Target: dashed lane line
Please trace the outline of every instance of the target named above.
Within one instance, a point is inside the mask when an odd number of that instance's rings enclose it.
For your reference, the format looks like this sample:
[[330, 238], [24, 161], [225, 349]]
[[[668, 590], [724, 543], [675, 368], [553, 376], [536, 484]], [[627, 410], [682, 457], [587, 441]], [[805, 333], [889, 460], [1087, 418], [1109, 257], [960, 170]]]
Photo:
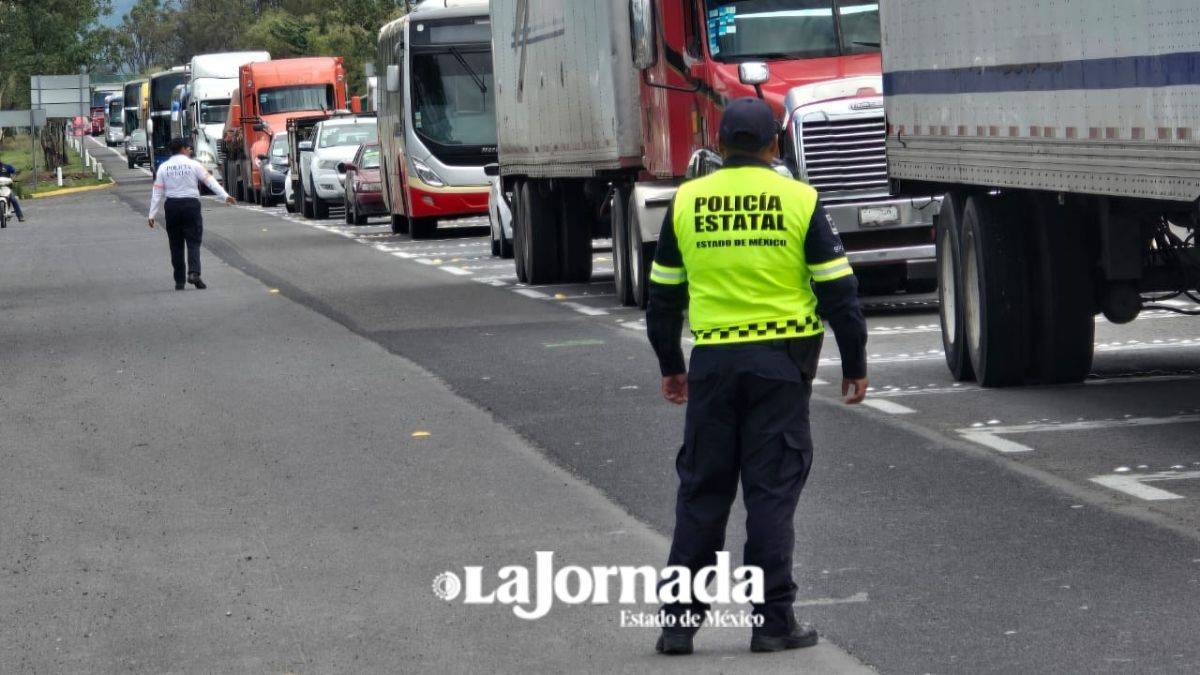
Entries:
[[887, 414], [896, 415], [907, 415], [916, 414], [917, 411], [906, 406], [884, 399], [875, 399], [869, 397], [862, 402], [863, 405]]
[[971, 427], [955, 430], [962, 438], [1006, 454], [1028, 453], [1033, 452], [1035, 448], [1007, 439], [1002, 436], [1041, 433], [1066, 432], [1078, 432], [1200, 423], [1200, 414], [1188, 413], [1165, 417], [1128, 417], [1121, 419], [1089, 420], [1079, 420], [1072, 422], [1046, 422], [1007, 426], [996, 424], [977, 423]]
[[1183, 499], [1186, 497], [1163, 489], [1146, 484], [1146, 482], [1200, 479], [1200, 471], [1194, 472], [1166, 472], [1157, 474], [1145, 475], [1114, 474], [1093, 477], [1089, 481], [1108, 488], [1145, 501], [1163, 501]]

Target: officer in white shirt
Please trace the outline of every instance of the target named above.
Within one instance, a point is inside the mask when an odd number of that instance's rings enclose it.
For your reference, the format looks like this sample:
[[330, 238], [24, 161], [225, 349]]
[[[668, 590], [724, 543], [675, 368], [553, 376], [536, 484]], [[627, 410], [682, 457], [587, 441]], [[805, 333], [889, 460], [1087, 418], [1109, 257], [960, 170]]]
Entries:
[[[236, 204], [236, 200], [227, 194], [205, 167], [191, 158], [192, 148], [189, 140], [177, 137], [168, 145], [173, 156], [158, 167], [153, 187], [149, 215], [149, 228], [155, 228], [155, 217], [160, 205], [164, 206], [165, 226], [168, 236], [176, 290], [184, 290], [186, 281], [199, 289], [208, 288], [201, 278], [200, 252], [203, 230], [199, 186], [202, 182], [216, 195], [230, 205]], [[185, 266], [185, 244], [187, 253]]]

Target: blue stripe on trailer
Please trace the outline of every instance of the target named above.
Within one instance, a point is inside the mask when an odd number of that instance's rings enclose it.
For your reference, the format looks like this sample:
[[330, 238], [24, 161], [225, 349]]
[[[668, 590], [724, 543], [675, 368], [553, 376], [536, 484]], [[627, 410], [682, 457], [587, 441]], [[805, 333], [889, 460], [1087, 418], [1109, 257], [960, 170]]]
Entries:
[[1168, 54], [1084, 60], [929, 70], [897, 71], [884, 74], [884, 89], [887, 96], [930, 94], [960, 94], [1032, 91], [1103, 90], [1200, 85], [1200, 51]]

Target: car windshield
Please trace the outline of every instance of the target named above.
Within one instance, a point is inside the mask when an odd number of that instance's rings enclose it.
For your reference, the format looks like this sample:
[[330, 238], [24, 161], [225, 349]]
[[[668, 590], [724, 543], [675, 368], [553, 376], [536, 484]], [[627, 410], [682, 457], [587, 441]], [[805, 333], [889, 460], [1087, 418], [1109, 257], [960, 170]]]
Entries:
[[199, 107], [199, 122], [202, 124], [224, 124], [227, 120], [230, 103], [229, 99], [222, 100], [213, 100], [200, 102]]
[[377, 140], [377, 127], [373, 124], [334, 125], [323, 129], [321, 133], [318, 145], [320, 148], [350, 146], [357, 146], [367, 142], [373, 142]]
[[333, 87], [325, 85], [307, 85], [300, 86], [265, 89], [258, 93], [259, 114], [264, 115], [309, 110], [328, 110], [334, 108], [333, 93]]
[[412, 59], [412, 128], [426, 140], [445, 146], [494, 146], [497, 141], [495, 117], [492, 59], [489, 50], [472, 47], [451, 47], [414, 52]]
[[273, 140], [270, 149], [270, 155], [273, 157], [286, 157], [288, 153], [288, 139], [286, 135], [278, 135]]
[[370, 147], [363, 150], [358, 167], [364, 169], [378, 169], [380, 165], [380, 151], [378, 147]]
[[130, 136], [128, 141], [131, 143], [145, 143], [146, 138], [144, 129], [135, 130]]
[[709, 50], [715, 59], [723, 61], [739, 61], [761, 59], [807, 58], [878, 52], [880, 48], [879, 3], [860, 0], [706, 0], [706, 22]]

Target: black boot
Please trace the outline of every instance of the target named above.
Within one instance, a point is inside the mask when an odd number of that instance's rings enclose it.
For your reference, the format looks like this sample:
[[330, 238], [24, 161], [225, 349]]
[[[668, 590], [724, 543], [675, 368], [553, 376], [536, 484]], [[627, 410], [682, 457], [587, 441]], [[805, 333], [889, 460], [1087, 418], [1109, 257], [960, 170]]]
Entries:
[[175, 290], [180, 291], [185, 290], [185, 284], [183, 283], [176, 283], [175, 286]]
[[658, 653], [666, 655], [689, 655], [693, 653], [693, 639], [696, 631], [663, 630], [656, 644], [655, 648]]
[[203, 290], [207, 288], [207, 286], [202, 280], [199, 274], [189, 274], [188, 279], [188, 283], [190, 283], [200, 290]]
[[778, 636], [772, 636], [756, 634], [752, 636], [751, 647], [751, 652], [775, 652], [815, 646], [818, 642], [818, 633], [810, 624], [793, 623], [790, 633]]

